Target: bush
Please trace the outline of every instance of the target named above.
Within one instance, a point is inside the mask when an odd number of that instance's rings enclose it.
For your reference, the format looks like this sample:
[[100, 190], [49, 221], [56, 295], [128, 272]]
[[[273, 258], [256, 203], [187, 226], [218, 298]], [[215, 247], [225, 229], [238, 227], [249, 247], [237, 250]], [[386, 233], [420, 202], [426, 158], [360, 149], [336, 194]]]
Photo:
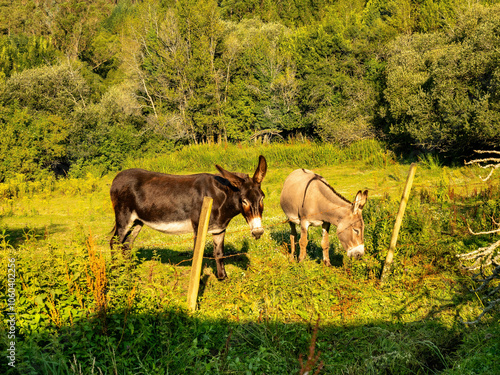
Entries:
[[42, 111], [63, 116], [70, 113], [76, 106], [85, 106], [89, 100], [90, 94], [90, 88], [76, 67], [66, 64], [53, 66], [46, 66], [25, 70], [20, 73], [14, 74], [3, 83], [0, 83], [0, 103], [7, 106], [18, 105], [25, 107], [33, 111]]
[[145, 140], [146, 130], [141, 133], [143, 125], [140, 118], [139, 106], [129, 91], [115, 86], [105, 94], [99, 103], [77, 108], [72, 115], [74, 123], [68, 145], [68, 156], [72, 164], [72, 175], [77, 176], [84, 176], [89, 167], [95, 172], [95, 166], [99, 169], [98, 174], [113, 170], [118, 169], [126, 158], [137, 151]]
[[69, 132], [69, 123], [59, 116], [42, 114], [30, 115], [26, 109], [7, 109], [0, 106], [0, 152], [3, 156], [0, 160], [0, 181], [11, 178], [20, 173], [25, 174], [27, 179], [35, 179], [44, 176], [66, 160], [66, 144]]

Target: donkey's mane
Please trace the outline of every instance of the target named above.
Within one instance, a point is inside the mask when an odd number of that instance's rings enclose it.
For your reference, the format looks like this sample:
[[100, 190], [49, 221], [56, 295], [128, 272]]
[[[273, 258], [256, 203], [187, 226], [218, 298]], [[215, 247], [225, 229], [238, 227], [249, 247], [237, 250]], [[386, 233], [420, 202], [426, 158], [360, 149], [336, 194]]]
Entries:
[[304, 193], [302, 208], [304, 206], [307, 190], [311, 182], [316, 180], [321, 182], [326, 186], [337, 196], [347, 203], [352, 204], [352, 202], [351, 202], [339, 193], [327, 182], [325, 180], [322, 176], [315, 173], [313, 178], [310, 179], [307, 184]]

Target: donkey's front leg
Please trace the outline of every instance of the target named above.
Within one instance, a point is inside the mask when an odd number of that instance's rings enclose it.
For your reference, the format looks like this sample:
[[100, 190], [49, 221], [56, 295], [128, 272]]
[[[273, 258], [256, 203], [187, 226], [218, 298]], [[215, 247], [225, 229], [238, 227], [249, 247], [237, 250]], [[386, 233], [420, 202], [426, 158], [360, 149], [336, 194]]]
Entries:
[[215, 259], [217, 268], [217, 276], [219, 280], [223, 280], [227, 278], [227, 276], [224, 265], [223, 256], [224, 244], [225, 230], [217, 234], [213, 234], [213, 240], [214, 248], [213, 255]]
[[322, 239], [321, 244], [323, 251], [323, 261], [326, 266], [331, 266], [330, 260], [329, 257], [329, 235], [330, 223], [325, 222], [322, 226]]

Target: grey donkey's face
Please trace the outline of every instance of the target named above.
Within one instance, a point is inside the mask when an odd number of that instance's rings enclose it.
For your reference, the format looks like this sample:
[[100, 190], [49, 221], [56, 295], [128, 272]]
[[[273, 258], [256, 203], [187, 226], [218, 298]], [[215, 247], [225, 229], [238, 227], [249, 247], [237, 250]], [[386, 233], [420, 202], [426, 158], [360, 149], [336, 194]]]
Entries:
[[352, 206], [351, 212], [340, 221], [337, 227], [337, 235], [343, 247], [346, 251], [348, 256], [354, 258], [359, 258], [363, 256], [365, 251], [364, 244], [364, 223], [362, 215], [362, 210], [367, 200], [368, 191], [366, 189], [364, 192], [358, 191]]

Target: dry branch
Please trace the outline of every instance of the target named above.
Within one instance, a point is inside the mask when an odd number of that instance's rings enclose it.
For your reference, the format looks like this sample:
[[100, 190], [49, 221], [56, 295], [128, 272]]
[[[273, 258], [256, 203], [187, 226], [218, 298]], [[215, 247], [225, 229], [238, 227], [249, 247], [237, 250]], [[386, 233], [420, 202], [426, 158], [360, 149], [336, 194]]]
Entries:
[[[492, 157], [488, 157], [486, 158], [476, 159], [469, 161], [464, 162], [466, 165], [470, 165], [474, 164], [484, 169], [491, 169], [487, 177], [484, 178], [480, 176], [478, 177], [483, 181], [487, 181], [493, 174], [496, 169], [500, 168], [500, 158]], [[500, 155], [500, 151], [491, 151], [477, 150], [474, 152], [481, 154], [496, 154]]]
[[[500, 279], [500, 253], [498, 249], [500, 248], [500, 240], [498, 240], [486, 247], [482, 247], [468, 253], [456, 255], [462, 261], [472, 261], [472, 264], [468, 266], [463, 266], [465, 270], [474, 271], [478, 270], [480, 271], [472, 276], [473, 280], [480, 285], [471, 291], [475, 293], [481, 292], [485, 294], [480, 300], [485, 302], [483, 310], [479, 316], [473, 321], [465, 322], [462, 320], [465, 324], [477, 324], [484, 315], [500, 305], [500, 299], [498, 295], [500, 291], [500, 285], [493, 287], [493, 282]], [[467, 165], [475, 164], [484, 169], [491, 169], [487, 177], [483, 178], [479, 176], [483, 181], [487, 181], [493, 174], [496, 169], [500, 168], [500, 158], [492, 157], [475, 159], [465, 163]], [[473, 232], [469, 226], [469, 232], [474, 235], [483, 235], [500, 233], [500, 227], [500, 226], [494, 219], [493, 221], [499, 228], [493, 230], [481, 232]], [[489, 151], [477, 150], [476, 153], [483, 154], [496, 154], [500, 155], [500, 151]]]
[[460, 254], [456, 256], [463, 260], [474, 260], [474, 263], [470, 266], [464, 268], [468, 270], [476, 270], [482, 267], [493, 265], [499, 265], [500, 261], [500, 254], [494, 251], [500, 246], [500, 240], [494, 243], [487, 247], [480, 248], [474, 251], [464, 254]]

